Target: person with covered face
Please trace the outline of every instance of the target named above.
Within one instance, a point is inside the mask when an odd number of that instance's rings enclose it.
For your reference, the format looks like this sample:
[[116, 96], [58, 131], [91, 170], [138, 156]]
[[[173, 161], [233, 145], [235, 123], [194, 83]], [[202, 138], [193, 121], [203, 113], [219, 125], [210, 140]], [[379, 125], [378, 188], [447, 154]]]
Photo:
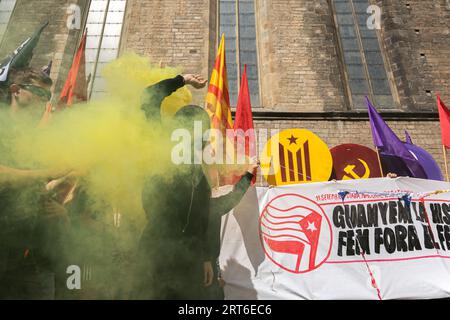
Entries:
[[[67, 222], [66, 212], [63, 206], [51, 198], [45, 187], [49, 180], [68, 174], [67, 170], [39, 170], [23, 168], [14, 159], [8, 159], [8, 153], [4, 146], [0, 158], [0, 298], [7, 299], [52, 299], [55, 295], [55, 268], [59, 258], [57, 243], [62, 229]], [[34, 119], [37, 126], [41, 117], [45, 110], [45, 106], [51, 97], [52, 80], [45, 74], [38, 70], [28, 67], [9, 70], [8, 82], [0, 87], [2, 95], [2, 108], [9, 109], [11, 122], [18, 121], [24, 116], [28, 119]], [[0, 145], [3, 141], [6, 137], [0, 137]], [[14, 123], [9, 124], [14, 128]]]
[[[211, 283], [213, 275], [211, 262], [216, 258], [209, 255], [208, 236], [207, 230], [210, 216], [211, 196], [211, 189], [201, 164], [191, 164], [177, 165], [173, 165], [174, 175], [169, 179], [162, 176], [149, 177], [142, 191], [142, 204], [148, 220], [140, 240], [137, 259], [136, 283], [133, 298], [140, 299], [202, 299], [206, 298], [205, 286]], [[200, 75], [179, 75], [174, 78], [164, 80], [146, 89], [142, 106], [143, 111], [148, 119], [156, 122], [160, 120], [160, 107], [164, 99], [183, 86], [190, 85], [198, 90], [206, 86], [206, 81]], [[189, 105], [180, 109], [175, 115], [175, 120], [179, 127], [193, 132], [194, 121], [201, 121], [203, 130], [210, 128], [210, 120], [208, 114], [203, 108], [193, 105]], [[232, 199], [228, 197], [228, 203], [238, 203], [249, 186], [253, 177], [253, 173], [256, 163], [250, 163], [247, 171], [235, 187]]]
[[68, 174], [68, 170], [42, 169], [25, 168], [21, 165], [21, 161], [10, 156], [8, 140], [14, 138], [15, 124], [25, 118], [32, 121], [38, 126], [41, 118], [45, 111], [46, 103], [50, 101], [52, 81], [46, 72], [29, 67], [32, 52], [38, 41], [40, 34], [47, 24], [44, 24], [33, 36], [29, 38], [7, 58], [3, 60], [0, 66], [0, 109], [4, 110], [1, 115], [4, 135], [0, 136], [0, 217], [0, 299], [53, 299], [55, 295], [55, 266], [59, 257], [58, 238], [61, 234], [57, 231], [67, 223], [65, 208], [54, 200], [45, 188], [49, 180]]

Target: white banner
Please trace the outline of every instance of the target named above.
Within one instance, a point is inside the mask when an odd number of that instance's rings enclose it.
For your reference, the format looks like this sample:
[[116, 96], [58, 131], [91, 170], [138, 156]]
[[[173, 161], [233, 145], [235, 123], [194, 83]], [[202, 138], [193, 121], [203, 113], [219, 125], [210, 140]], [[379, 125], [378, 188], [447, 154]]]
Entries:
[[226, 283], [225, 288], [226, 299], [387, 299], [439, 298], [450, 297], [450, 192], [450, 183], [408, 178], [389, 179], [376, 179], [330, 182], [267, 188], [251, 188], [236, 209], [222, 219], [222, 242], [220, 260], [222, 275]]

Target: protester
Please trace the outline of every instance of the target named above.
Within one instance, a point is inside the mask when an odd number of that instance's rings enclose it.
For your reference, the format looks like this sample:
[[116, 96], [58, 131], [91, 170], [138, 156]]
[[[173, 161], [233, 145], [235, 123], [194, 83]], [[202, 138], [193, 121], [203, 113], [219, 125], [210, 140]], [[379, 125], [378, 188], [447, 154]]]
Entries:
[[[218, 266], [218, 259], [220, 252], [220, 240], [221, 220], [222, 216], [228, 213], [239, 204], [249, 187], [253, 178], [256, 168], [260, 165], [256, 158], [251, 158], [248, 170], [245, 174], [234, 187], [232, 191], [225, 195], [211, 199], [210, 206], [209, 224], [207, 230], [207, 256], [209, 260], [205, 261], [204, 265], [205, 273], [204, 285], [207, 287], [212, 286], [212, 288], [208, 289], [209, 293], [207, 298], [216, 300], [223, 299], [223, 289], [219, 286], [220, 280], [220, 272]], [[217, 282], [213, 281], [215, 273], [213, 269], [217, 269]]]
[[[46, 183], [51, 179], [67, 174], [67, 170], [40, 170], [18, 169], [14, 168], [14, 163], [0, 166], [0, 251], [2, 267], [0, 271], [0, 299], [53, 299], [55, 290], [55, 267], [59, 254], [58, 240], [61, 235], [66, 224], [66, 212], [63, 206], [51, 198], [51, 194], [45, 190]], [[52, 80], [46, 74], [28, 67], [9, 70], [8, 81], [0, 86], [0, 94], [2, 101], [2, 108], [9, 108], [12, 114], [25, 112], [38, 122], [44, 111], [45, 103], [50, 100]]]
[[[205, 268], [205, 261], [212, 261], [208, 256], [207, 233], [211, 196], [211, 188], [201, 165], [188, 164], [173, 166], [174, 176], [170, 180], [163, 177], [151, 177], [144, 188], [142, 196], [143, 206], [147, 215], [148, 221], [140, 241], [138, 255], [138, 266], [136, 277], [135, 298], [144, 299], [201, 299], [205, 297], [204, 283], [211, 282], [204, 275], [209, 273]], [[190, 85], [198, 89], [203, 88], [207, 83], [200, 75], [180, 75], [174, 78], [162, 81], [146, 89], [142, 108], [150, 121], [160, 120], [160, 107], [163, 99], [185, 85]], [[209, 129], [210, 123], [209, 117], [203, 108], [191, 105], [183, 107], [176, 113], [175, 118], [180, 127], [187, 129], [192, 132], [194, 121], [202, 121], [204, 130]], [[252, 177], [245, 175], [242, 179], [242, 184], [249, 185]], [[254, 164], [247, 170], [252, 172]]]

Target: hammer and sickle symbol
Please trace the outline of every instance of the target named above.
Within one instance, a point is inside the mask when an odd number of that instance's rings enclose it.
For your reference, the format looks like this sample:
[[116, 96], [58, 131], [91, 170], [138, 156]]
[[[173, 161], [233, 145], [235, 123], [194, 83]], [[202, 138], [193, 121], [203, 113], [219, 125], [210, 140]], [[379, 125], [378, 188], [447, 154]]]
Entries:
[[366, 162], [361, 159], [358, 159], [359, 162], [362, 163], [365, 169], [364, 174], [361, 176], [360, 176], [353, 170], [357, 167], [354, 165], [349, 165], [344, 168], [344, 172], [347, 174], [343, 176], [343, 180], [361, 179], [365, 179], [369, 178], [370, 174], [370, 170]]

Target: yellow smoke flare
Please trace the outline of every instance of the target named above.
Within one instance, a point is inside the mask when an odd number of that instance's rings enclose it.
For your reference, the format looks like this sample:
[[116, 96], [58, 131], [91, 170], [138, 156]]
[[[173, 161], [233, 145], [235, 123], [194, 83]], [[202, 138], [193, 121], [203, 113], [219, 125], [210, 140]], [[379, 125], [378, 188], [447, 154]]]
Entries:
[[[123, 213], [142, 213], [141, 196], [142, 187], [146, 178], [155, 174], [171, 180], [174, 166], [170, 158], [171, 154], [170, 132], [162, 127], [159, 122], [149, 122], [140, 108], [142, 95], [144, 88], [161, 80], [173, 77], [181, 71], [174, 68], [160, 68], [152, 66], [147, 59], [130, 53], [123, 56], [105, 67], [102, 74], [106, 81], [109, 94], [105, 98], [83, 104], [76, 105], [55, 114], [47, 126], [40, 128], [27, 117], [16, 116], [12, 120], [6, 112], [0, 113], [0, 150], [18, 168], [65, 168], [85, 173], [84, 178], [89, 195], [100, 203], [106, 203], [110, 206], [119, 209]], [[190, 92], [185, 86], [166, 99], [163, 105], [163, 115], [168, 116], [172, 115], [181, 107], [191, 102], [192, 97]], [[3, 125], [9, 122], [9, 129]]]

